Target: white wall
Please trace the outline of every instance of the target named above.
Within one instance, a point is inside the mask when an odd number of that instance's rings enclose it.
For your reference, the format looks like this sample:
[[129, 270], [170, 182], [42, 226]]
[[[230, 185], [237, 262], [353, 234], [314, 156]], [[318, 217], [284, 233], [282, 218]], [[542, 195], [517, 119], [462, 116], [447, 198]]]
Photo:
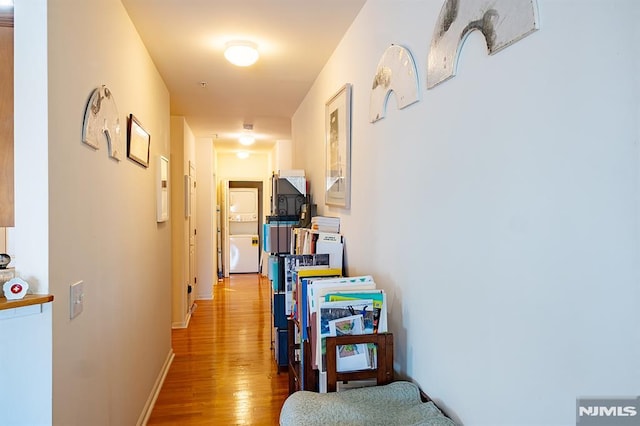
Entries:
[[[39, 248], [49, 255], [49, 291], [55, 295], [53, 314], [53, 425], [92, 425], [135, 424], [140, 417], [161, 371], [171, 353], [171, 248], [170, 224], [156, 222], [156, 195], [157, 155], [169, 156], [169, 93], [121, 3], [115, 0], [81, 2], [66, 0], [48, 0], [48, 168], [48, 205], [49, 243]], [[88, 98], [94, 88], [103, 84], [111, 90], [118, 108], [122, 132], [122, 160], [117, 162], [108, 157], [106, 142], [96, 151], [81, 142], [83, 115]], [[134, 114], [151, 135], [151, 162], [147, 169], [126, 158], [126, 116]], [[74, 320], [69, 319], [69, 286], [80, 280], [84, 281], [84, 311]], [[36, 165], [33, 180], [41, 172]]]
[[[48, 180], [48, 148], [47, 127], [48, 121], [47, 84], [47, 5], [45, 0], [16, 0], [15, 5], [14, 74], [14, 114], [15, 205], [16, 219], [12, 234], [12, 264], [16, 269], [16, 273], [27, 280], [33, 293], [46, 293], [50, 291], [48, 268], [49, 263]], [[41, 313], [34, 306], [0, 312], [0, 365], [4, 366], [0, 371], [0, 422], [7, 425], [47, 425], [52, 423], [52, 303], [44, 304]], [[28, 314], [35, 308], [37, 313]]]
[[221, 151], [217, 153], [217, 159], [218, 165], [217, 176], [219, 180], [225, 179], [236, 180], [245, 180], [249, 177], [254, 178], [270, 179], [272, 170], [269, 169], [271, 152], [261, 151], [253, 153], [246, 159], [239, 159], [234, 152], [230, 152]]
[[275, 164], [274, 171], [277, 173], [282, 170], [290, 170], [292, 167], [293, 154], [292, 150], [293, 148], [293, 144], [291, 140], [278, 140], [274, 146], [273, 155]]
[[[425, 90], [427, 52], [442, 2], [369, 0], [293, 117], [294, 166], [306, 170], [320, 213], [341, 216], [349, 274], [372, 274], [391, 296], [390, 328], [395, 334], [396, 369], [416, 382], [454, 417], [466, 425], [575, 425], [576, 396], [640, 395], [640, 344], [638, 191], [639, 141], [638, 21], [640, 5], [633, 0], [539, 1], [541, 30], [491, 57], [479, 33], [472, 34], [462, 49], [457, 76], [432, 90]], [[324, 150], [324, 104], [344, 83], [353, 83], [352, 206], [348, 211], [323, 206]], [[377, 62], [391, 42], [410, 48], [417, 63], [422, 101], [400, 111], [391, 97], [385, 118], [373, 125], [368, 121], [370, 92]]]
[[189, 305], [188, 288], [190, 280], [189, 273], [189, 221], [185, 213], [185, 191], [184, 176], [189, 174], [189, 162], [195, 164], [195, 155], [196, 151], [194, 135], [184, 117], [178, 116], [171, 116], [171, 155], [170, 159], [171, 191], [171, 205], [172, 251], [171, 255], [172, 269], [172, 327], [177, 328], [187, 327], [190, 319], [191, 309]]
[[263, 211], [264, 215], [268, 215], [270, 211], [270, 182], [271, 176], [274, 170], [272, 170], [274, 164], [273, 157], [273, 153], [265, 151], [252, 153], [247, 159], [238, 159], [235, 153], [222, 151], [217, 153], [216, 162], [218, 167], [216, 176], [219, 182], [225, 180], [238, 180], [263, 181]]
[[216, 196], [215, 177], [213, 142], [209, 137], [196, 140], [197, 176], [197, 261], [198, 274], [197, 299], [213, 299], [213, 286], [217, 279], [217, 253]]
[[255, 181], [262, 181], [263, 185], [262, 197], [263, 209], [263, 223], [265, 219], [264, 216], [270, 214], [271, 180], [271, 176], [274, 171], [275, 164], [274, 155], [274, 150], [269, 151], [261, 151], [253, 152], [247, 159], [239, 159], [234, 152], [224, 151], [215, 151], [216, 178], [217, 180], [216, 187], [218, 190], [217, 199], [222, 211], [222, 257], [224, 274], [228, 277], [229, 257], [229, 244], [225, 227], [228, 226], [225, 216], [224, 195], [224, 186], [223, 182], [236, 180]]

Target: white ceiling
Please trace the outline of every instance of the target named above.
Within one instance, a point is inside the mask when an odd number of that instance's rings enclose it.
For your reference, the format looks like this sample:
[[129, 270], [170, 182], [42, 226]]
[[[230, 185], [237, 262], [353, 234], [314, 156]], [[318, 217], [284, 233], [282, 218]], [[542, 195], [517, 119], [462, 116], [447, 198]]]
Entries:
[[[122, 1], [170, 92], [171, 115], [184, 116], [196, 137], [212, 137], [218, 149], [238, 150], [242, 147], [236, 141], [245, 124], [253, 124], [257, 141], [252, 149], [270, 149], [277, 140], [290, 139], [290, 119], [317, 76], [366, 0], [122, 0]], [[236, 67], [224, 60], [223, 51], [226, 42], [235, 39], [251, 40], [257, 44], [261, 57], [255, 65], [245, 68]]]

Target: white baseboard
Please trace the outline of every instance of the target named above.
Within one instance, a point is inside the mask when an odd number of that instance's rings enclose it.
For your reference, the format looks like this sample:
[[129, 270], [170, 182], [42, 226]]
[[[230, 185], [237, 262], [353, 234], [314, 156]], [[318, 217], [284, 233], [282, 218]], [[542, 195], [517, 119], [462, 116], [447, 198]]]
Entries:
[[211, 294], [204, 294], [198, 295], [196, 301], [199, 300], [213, 300], [214, 298], [213, 293], [209, 293]]
[[170, 349], [164, 364], [157, 378], [151, 393], [136, 424], [138, 426], [145, 426], [147, 423], [155, 405], [155, 403], [158, 397], [175, 355], [172, 349]]
[[187, 315], [187, 316], [184, 321], [180, 322], [173, 322], [172, 325], [172, 329], [181, 329], [188, 328], [191, 317], [191, 313], [190, 311]]
[[213, 284], [209, 283], [210, 284], [204, 285], [199, 284], [197, 288], [197, 292], [195, 297], [196, 301], [199, 300], [213, 300]]

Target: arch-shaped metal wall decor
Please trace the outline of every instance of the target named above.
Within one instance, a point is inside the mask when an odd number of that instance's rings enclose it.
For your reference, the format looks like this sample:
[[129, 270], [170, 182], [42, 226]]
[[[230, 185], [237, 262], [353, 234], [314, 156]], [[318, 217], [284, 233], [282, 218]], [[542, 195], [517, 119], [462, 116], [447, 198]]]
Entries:
[[370, 102], [370, 122], [373, 123], [383, 118], [385, 114], [387, 101], [392, 91], [395, 94], [398, 107], [400, 109], [419, 101], [419, 84], [415, 62], [409, 50], [399, 45], [392, 45], [386, 49], [378, 64], [372, 87]]
[[472, 31], [477, 30], [484, 34], [489, 54], [493, 54], [525, 37], [538, 29], [537, 8], [536, 0], [446, 0], [442, 8], [433, 34], [428, 57], [427, 80], [427, 90], [455, 75], [459, 53], [466, 38]]
[[121, 144], [121, 130], [119, 116], [115, 101], [111, 92], [105, 85], [94, 89], [90, 97], [85, 112], [82, 139], [84, 143], [96, 149], [99, 149], [101, 139], [106, 138], [110, 157], [116, 160], [120, 160]]

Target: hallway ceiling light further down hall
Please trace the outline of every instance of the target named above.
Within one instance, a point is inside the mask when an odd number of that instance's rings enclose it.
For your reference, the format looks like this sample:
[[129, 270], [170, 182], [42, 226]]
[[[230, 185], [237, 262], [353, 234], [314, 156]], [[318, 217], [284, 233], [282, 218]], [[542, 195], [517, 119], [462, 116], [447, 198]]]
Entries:
[[238, 140], [241, 145], [247, 146], [251, 145], [255, 143], [255, 137], [249, 134], [244, 134], [240, 136]]

